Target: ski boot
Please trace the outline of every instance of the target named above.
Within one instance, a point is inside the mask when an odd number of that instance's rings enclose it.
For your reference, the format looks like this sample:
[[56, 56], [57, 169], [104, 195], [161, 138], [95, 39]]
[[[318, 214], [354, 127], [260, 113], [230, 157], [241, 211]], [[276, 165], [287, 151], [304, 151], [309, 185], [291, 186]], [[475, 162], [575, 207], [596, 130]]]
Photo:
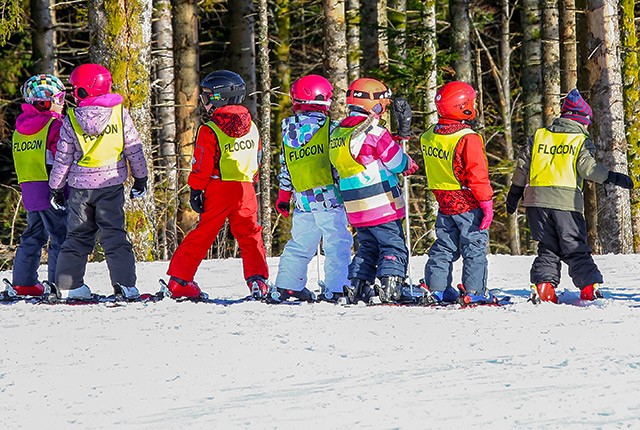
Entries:
[[41, 296], [45, 294], [45, 287], [42, 283], [38, 283], [31, 286], [23, 286], [13, 285], [12, 287], [16, 294], [20, 296]]
[[40, 298], [47, 302], [56, 302], [60, 297], [60, 293], [55, 285], [46, 281], [30, 286], [14, 286], [6, 277], [3, 281], [5, 285], [5, 290], [1, 293], [0, 300], [13, 300], [25, 297], [33, 297]]
[[318, 295], [317, 300], [320, 301], [325, 301], [331, 303], [338, 303], [341, 299], [345, 297], [344, 293], [342, 292], [334, 292], [327, 290], [325, 290]]
[[388, 303], [399, 302], [402, 293], [402, 289], [404, 285], [404, 278], [397, 276], [385, 276], [380, 279], [381, 285], [377, 287], [377, 293], [382, 303]]
[[425, 279], [420, 279], [418, 287], [422, 290], [423, 296], [422, 294], [422, 299], [420, 304], [427, 306], [434, 305], [440, 302], [440, 298], [437, 297], [429, 288], [426, 283]]
[[254, 299], [259, 300], [265, 299], [269, 294], [270, 287], [267, 280], [262, 276], [258, 275], [254, 275], [247, 279], [247, 284], [249, 288]]
[[299, 291], [284, 289], [275, 287], [264, 299], [269, 303], [273, 303], [275, 304], [284, 302], [291, 298], [295, 298], [299, 301], [303, 301], [307, 302], [312, 303], [316, 301], [316, 297], [314, 293], [305, 287]]
[[604, 297], [603, 294], [599, 288], [600, 285], [596, 283], [586, 286], [581, 289], [580, 298], [583, 300], [587, 300], [592, 301]]
[[68, 290], [67, 295], [67, 300], [78, 301], [85, 301], [92, 300], [93, 296], [91, 291], [89, 287], [85, 284], [84, 284], [79, 287], [72, 289]]
[[130, 287], [124, 286], [116, 282], [113, 286], [115, 296], [122, 299], [126, 301], [134, 301], [140, 298], [139, 290], [135, 287]]
[[532, 303], [537, 304], [548, 301], [554, 303], [558, 304], [558, 299], [555, 290], [555, 285], [549, 282], [544, 282], [531, 286], [531, 295], [529, 299]]
[[185, 281], [175, 277], [171, 277], [167, 286], [166, 294], [175, 299], [184, 298], [191, 299], [195, 299], [200, 298], [202, 294], [201, 290], [197, 284], [193, 281]]
[[343, 291], [348, 303], [351, 304], [357, 304], [361, 300], [368, 304], [372, 301], [371, 300], [375, 295], [375, 291], [369, 283], [368, 281], [358, 278], [352, 278], [349, 286], [344, 286]]

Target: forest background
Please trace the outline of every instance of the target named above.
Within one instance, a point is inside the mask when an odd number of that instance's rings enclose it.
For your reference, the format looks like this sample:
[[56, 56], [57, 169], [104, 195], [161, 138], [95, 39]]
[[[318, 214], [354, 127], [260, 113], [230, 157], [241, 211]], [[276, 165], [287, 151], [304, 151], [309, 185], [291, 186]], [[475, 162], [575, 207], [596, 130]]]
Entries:
[[[437, 206], [426, 187], [418, 136], [437, 119], [433, 100], [438, 86], [455, 79], [468, 82], [478, 89], [478, 116], [476, 128], [485, 138], [496, 212], [490, 232], [490, 253], [524, 254], [534, 252], [523, 212], [507, 216], [504, 203], [519, 148], [537, 128], [550, 124], [559, 114], [562, 96], [577, 87], [594, 109], [592, 138], [598, 148], [597, 159], [613, 170], [630, 174], [639, 185], [640, 98], [636, 17], [640, 10], [633, 0], [497, 0], [493, 1], [441, 0], [73, 0], [2, 0], [0, 7], [0, 202], [0, 270], [10, 269], [15, 248], [26, 220], [12, 162], [11, 141], [15, 119], [20, 112], [20, 85], [34, 73], [54, 73], [67, 83], [70, 72], [83, 62], [103, 63], [114, 75], [114, 91], [122, 94], [142, 137], [152, 175], [148, 196], [127, 203], [127, 224], [138, 260], [169, 259], [181, 239], [197, 223], [197, 215], [189, 208], [187, 179], [196, 131], [202, 119], [197, 97], [199, 81], [211, 71], [225, 68], [239, 73], [247, 83], [249, 96], [245, 102], [260, 129], [265, 151], [257, 188], [265, 244], [270, 255], [278, 256], [289, 237], [290, 222], [271, 209], [277, 193], [281, 119], [290, 114], [290, 82], [310, 72], [326, 76], [335, 87], [331, 115], [336, 120], [346, 115], [345, 94], [349, 83], [359, 77], [374, 77], [386, 83], [397, 96], [407, 97], [413, 110], [412, 136], [407, 150], [422, 167], [409, 181], [412, 255], [425, 254], [434, 238], [433, 226]], [[640, 191], [589, 183], [584, 185], [590, 244], [595, 253], [630, 253], [640, 251]], [[226, 225], [209, 252], [209, 258], [237, 257], [238, 247]], [[98, 244], [92, 260], [104, 258]], [[66, 106], [74, 106], [70, 95]]]

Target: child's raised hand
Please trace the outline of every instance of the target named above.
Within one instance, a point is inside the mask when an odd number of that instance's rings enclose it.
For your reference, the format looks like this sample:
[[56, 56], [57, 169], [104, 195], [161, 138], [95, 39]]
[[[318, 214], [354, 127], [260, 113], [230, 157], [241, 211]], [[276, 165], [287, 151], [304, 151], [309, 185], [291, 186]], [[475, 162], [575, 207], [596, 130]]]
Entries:
[[419, 168], [417, 164], [411, 157], [407, 155], [408, 157], [408, 166], [406, 170], [403, 173], [404, 176], [408, 176], [411, 175], [416, 172]]

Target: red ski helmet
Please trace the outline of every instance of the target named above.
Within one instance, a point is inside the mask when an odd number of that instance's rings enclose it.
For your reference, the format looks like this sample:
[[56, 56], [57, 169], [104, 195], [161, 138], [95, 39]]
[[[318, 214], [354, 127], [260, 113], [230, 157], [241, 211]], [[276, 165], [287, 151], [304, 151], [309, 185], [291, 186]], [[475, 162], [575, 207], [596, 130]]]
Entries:
[[446, 84], [439, 89], [435, 97], [435, 103], [439, 117], [456, 120], [473, 120], [476, 116], [475, 102], [476, 98], [476, 91], [472, 86], [464, 82], [458, 81], [454, 81]]
[[73, 96], [78, 100], [82, 100], [86, 98], [100, 96], [111, 92], [112, 78], [111, 74], [107, 68], [99, 64], [83, 64], [74, 69], [70, 76], [69, 81], [73, 88]]
[[331, 104], [331, 99], [333, 92], [333, 88], [330, 82], [325, 78], [319, 75], [311, 74], [300, 78], [291, 85], [290, 96], [293, 103], [293, 109], [296, 111], [316, 111], [327, 112]]
[[381, 115], [385, 112], [386, 108], [391, 102], [391, 98], [392, 92], [386, 85], [379, 81], [371, 78], [359, 78], [352, 82], [347, 91], [347, 95], [346, 102], [349, 107], [354, 107], [359, 108], [370, 114]]

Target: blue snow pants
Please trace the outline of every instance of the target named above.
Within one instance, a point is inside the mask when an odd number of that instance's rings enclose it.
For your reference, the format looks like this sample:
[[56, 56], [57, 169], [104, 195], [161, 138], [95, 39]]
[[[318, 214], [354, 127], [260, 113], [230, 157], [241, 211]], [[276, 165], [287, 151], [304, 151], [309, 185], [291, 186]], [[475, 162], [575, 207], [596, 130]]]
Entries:
[[349, 279], [358, 278], [373, 284], [376, 277], [397, 276], [404, 279], [406, 275], [409, 254], [406, 246], [402, 220], [398, 220], [375, 226], [356, 228], [359, 247], [349, 267]]
[[462, 277], [461, 282], [468, 292], [481, 295], [485, 294], [487, 282], [487, 269], [488, 263], [486, 253], [488, 238], [488, 230], [480, 230], [479, 227], [484, 215], [482, 209], [478, 208], [471, 211], [455, 215], [446, 215], [438, 213], [435, 226], [436, 230], [436, 240], [430, 249], [428, 254], [429, 258], [425, 266], [425, 283], [433, 291], [442, 291], [447, 287], [452, 285], [453, 263], [462, 256], [463, 260]]
[[278, 272], [275, 283], [278, 288], [300, 291], [306, 286], [308, 265], [316, 254], [321, 238], [325, 255], [324, 270], [324, 281], [328, 291], [342, 294], [344, 286], [349, 284], [347, 274], [353, 240], [351, 232], [347, 229], [348, 223], [347, 218], [343, 207], [311, 212], [294, 211], [292, 222], [291, 238], [286, 244], [280, 259]]
[[67, 211], [56, 210], [51, 207], [42, 211], [27, 211], [27, 226], [21, 237], [20, 242], [15, 255], [13, 267], [13, 284], [19, 286], [32, 286], [38, 283], [38, 276], [37, 271], [40, 264], [41, 251], [49, 239], [48, 256], [48, 282], [55, 282], [55, 271], [59, 253], [67, 233]]

